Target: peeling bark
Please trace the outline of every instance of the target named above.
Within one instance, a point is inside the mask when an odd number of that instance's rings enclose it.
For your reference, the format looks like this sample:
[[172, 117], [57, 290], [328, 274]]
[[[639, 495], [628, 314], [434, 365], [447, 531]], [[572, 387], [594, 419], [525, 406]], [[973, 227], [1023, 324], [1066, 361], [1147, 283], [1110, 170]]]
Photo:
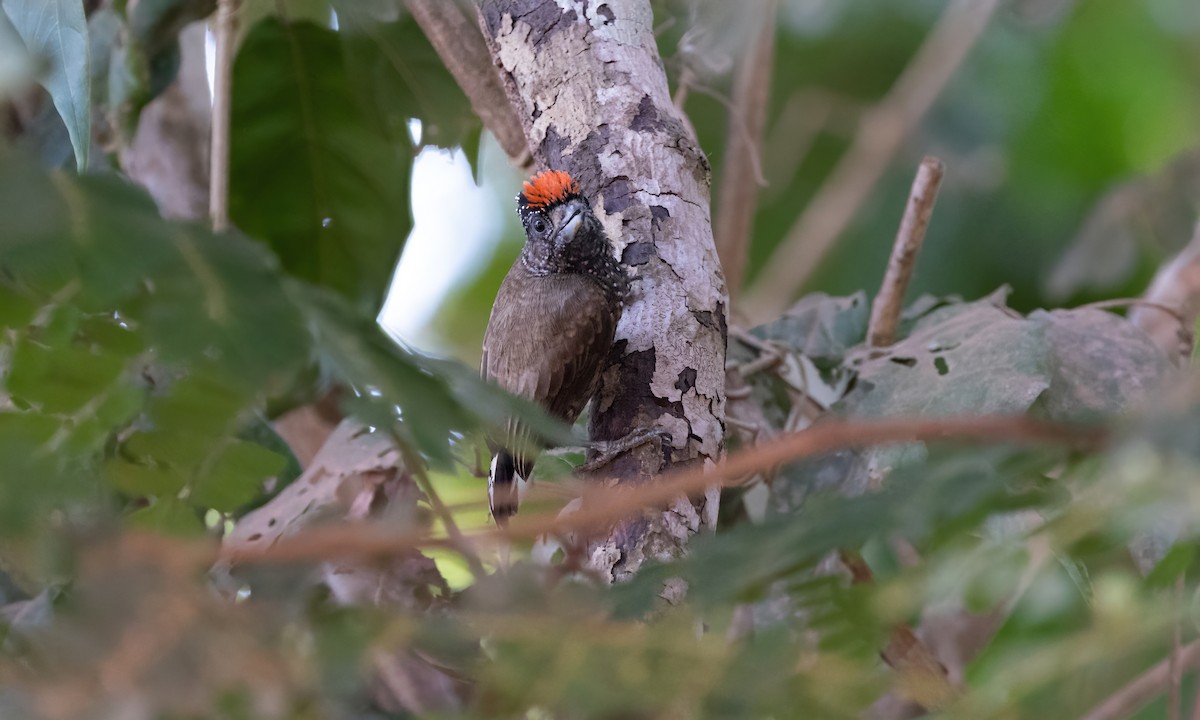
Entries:
[[[727, 295], [712, 236], [709, 207], [710, 169], [706, 158], [673, 105], [652, 29], [654, 20], [647, 0], [481, 0], [479, 10], [485, 37], [538, 166], [570, 171], [590, 198], [621, 259], [632, 273], [633, 291], [620, 324], [610, 363], [591, 409], [590, 432], [594, 440], [615, 440], [635, 429], [656, 426], [672, 433], [670, 446], [645, 445], [619, 458], [602, 472], [625, 481], [643, 481], [674, 465], [714, 461], [722, 454], [724, 437]], [[592, 567], [617, 581], [636, 571], [644, 559], [677, 557], [703, 522], [716, 520], [716, 492], [694, 504], [682, 500], [666, 511], [626, 524], [592, 549]]]

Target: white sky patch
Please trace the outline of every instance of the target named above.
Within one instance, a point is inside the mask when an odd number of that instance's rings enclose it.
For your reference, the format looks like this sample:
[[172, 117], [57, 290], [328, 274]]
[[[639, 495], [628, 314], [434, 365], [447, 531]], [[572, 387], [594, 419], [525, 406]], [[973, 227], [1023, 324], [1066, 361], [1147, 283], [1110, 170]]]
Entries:
[[211, 26], [207, 26], [205, 33], [205, 62], [210, 98], [210, 105], [215, 101], [215, 72], [216, 50], [216, 41], [214, 33], [212, 31]]
[[[448, 151], [428, 146], [414, 161], [411, 197], [414, 223], [378, 320], [389, 333], [411, 343], [432, 317], [445, 296], [455, 285], [475, 271], [490, 258], [489, 249], [497, 243], [503, 230], [500, 212], [496, 199], [489, 191], [475, 184], [469, 162], [462, 150]], [[205, 60], [211, 103], [214, 91], [216, 44], [215, 36], [210, 27], [205, 36]], [[422, 133], [421, 120], [412, 119], [408, 127], [412, 141], [419, 144]], [[330, 23], [336, 31], [338, 22], [336, 13], [332, 13]]]
[[476, 270], [491, 257], [489, 250], [498, 240], [503, 228], [495, 197], [486, 189], [475, 185], [468, 160], [461, 150], [451, 152], [430, 147], [419, 154], [414, 164], [412, 185], [413, 231], [409, 236], [379, 317], [380, 324], [389, 332], [405, 341], [417, 344], [418, 334], [435, 313], [447, 293], [464, 277]]

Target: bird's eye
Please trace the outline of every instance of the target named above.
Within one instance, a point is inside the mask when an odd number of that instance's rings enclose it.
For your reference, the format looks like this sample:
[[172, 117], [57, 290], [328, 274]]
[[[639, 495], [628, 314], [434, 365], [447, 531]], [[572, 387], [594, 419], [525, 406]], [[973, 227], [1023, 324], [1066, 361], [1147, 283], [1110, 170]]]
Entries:
[[534, 220], [533, 225], [534, 230], [539, 234], [541, 234], [545, 232], [547, 228], [546, 222], [543, 219], [539, 218]]

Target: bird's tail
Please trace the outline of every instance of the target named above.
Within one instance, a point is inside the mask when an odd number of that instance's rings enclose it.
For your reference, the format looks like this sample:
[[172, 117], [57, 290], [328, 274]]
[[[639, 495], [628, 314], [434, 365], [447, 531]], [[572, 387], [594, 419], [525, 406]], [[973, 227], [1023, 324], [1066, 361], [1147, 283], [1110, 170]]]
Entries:
[[491, 512], [498, 525], [505, 526], [509, 518], [517, 513], [519, 504], [518, 481], [525, 479], [518, 471], [518, 463], [514, 456], [506, 451], [500, 450], [494, 454], [491, 462], [488, 481], [488, 493]]

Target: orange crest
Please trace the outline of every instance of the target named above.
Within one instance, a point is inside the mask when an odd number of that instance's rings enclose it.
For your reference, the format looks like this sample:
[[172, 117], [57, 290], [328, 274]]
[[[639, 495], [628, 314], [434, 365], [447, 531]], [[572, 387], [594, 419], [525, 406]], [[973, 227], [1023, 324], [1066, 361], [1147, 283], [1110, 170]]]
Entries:
[[544, 171], [534, 176], [531, 180], [524, 183], [522, 195], [526, 204], [531, 208], [544, 208], [564, 200], [571, 195], [576, 195], [580, 193], [579, 186], [567, 172], [561, 171]]

